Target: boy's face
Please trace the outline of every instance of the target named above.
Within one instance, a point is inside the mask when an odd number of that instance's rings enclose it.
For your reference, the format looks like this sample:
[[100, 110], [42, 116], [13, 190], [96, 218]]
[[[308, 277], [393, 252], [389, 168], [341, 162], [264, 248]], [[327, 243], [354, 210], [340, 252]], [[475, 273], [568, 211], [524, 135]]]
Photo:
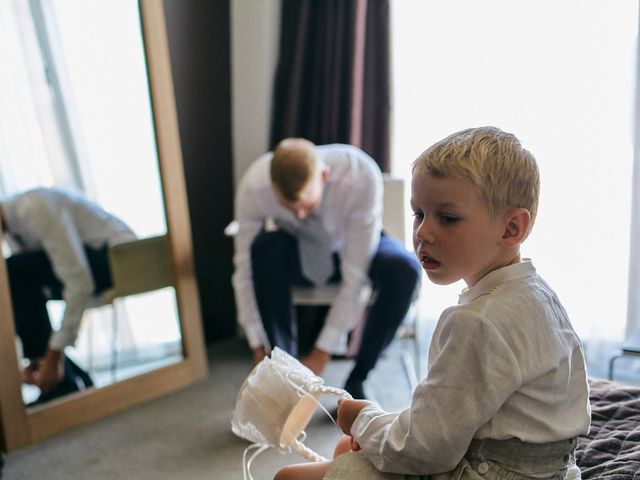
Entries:
[[446, 285], [463, 279], [470, 288], [486, 274], [511, 262], [513, 258], [501, 243], [505, 230], [505, 222], [502, 216], [491, 217], [487, 204], [476, 187], [470, 181], [454, 177], [435, 177], [427, 173], [414, 173], [412, 180], [411, 207], [414, 213], [413, 234], [414, 250], [429, 279], [437, 284]]

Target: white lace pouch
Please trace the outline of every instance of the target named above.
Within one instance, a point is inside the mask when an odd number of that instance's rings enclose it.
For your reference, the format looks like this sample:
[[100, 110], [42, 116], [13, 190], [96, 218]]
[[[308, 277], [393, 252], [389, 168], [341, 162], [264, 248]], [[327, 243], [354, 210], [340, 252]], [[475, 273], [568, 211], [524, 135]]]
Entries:
[[236, 398], [236, 405], [231, 423], [232, 431], [240, 437], [250, 441], [259, 449], [247, 463], [245, 457], [243, 464], [246, 478], [251, 478], [248, 469], [253, 458], [266, 448], [271, 447], [295, 451], [310, 461], [321, 461], [326, 459], [303, 444], [305, 434], [304, 430], [318, 406], [324, 409], [317, 399], [323, 394], [346, 398], [352, 398], [347, 392], [341, 389], [323, 385], [324, 381], [296, 359], [277, 347], [272, 350], [270, 357], [265, 357], [251, 372], [241, 387]]

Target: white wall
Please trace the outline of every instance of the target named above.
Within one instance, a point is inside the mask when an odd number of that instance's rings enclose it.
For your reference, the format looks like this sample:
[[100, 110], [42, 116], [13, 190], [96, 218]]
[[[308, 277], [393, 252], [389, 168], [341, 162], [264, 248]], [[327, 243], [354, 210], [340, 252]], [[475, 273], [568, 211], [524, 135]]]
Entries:
[[279, 40], [280, 0], [231, 0], [231, 68], [232, 90], [232, 120], [234, 167], [234, 181], [236, 185], [250, 163], [269, 148], [269, 136], [273, 80], [277, 58], [277, 52]]

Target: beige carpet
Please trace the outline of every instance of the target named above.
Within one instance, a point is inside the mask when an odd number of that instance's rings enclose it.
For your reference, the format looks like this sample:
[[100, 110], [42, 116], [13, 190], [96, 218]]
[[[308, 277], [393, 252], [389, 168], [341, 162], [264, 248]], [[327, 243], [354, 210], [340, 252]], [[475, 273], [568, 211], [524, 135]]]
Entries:
[[[234, 406], [236, 392], [251, 369], [250, 353], [242, 339], [229, 339], [209, 346], [210, 376], [205, 382], [108, 418], [12, 453], [6, 457], [2, 480], [139, 479], [242, 480], [242, 453], [249, 443], [235, 436], [230, 429], [230, 421]], [[410, 380], [413, 374], [414, 342], [410, 339], [399, 339], [394, 342], [371, 375], [367, 392], [389, 410], [401, 409], [410, 402]], [[324, 456], [330, 456], [335, 442], [341, 433], [319, 409], [308, 427], [306, 444]], [[270, 479], [282, 464], [304, 461], [296, 454], [283, 454], [270, 448], [253, 462], [252, 471], [255, 480]], [[324, 379], [328, 385], [342, 386], [352, 364], [349, 359], [331, 362]], [[326, 398], [322, 402], [329, 407], [336, 405], [334, 399]]]

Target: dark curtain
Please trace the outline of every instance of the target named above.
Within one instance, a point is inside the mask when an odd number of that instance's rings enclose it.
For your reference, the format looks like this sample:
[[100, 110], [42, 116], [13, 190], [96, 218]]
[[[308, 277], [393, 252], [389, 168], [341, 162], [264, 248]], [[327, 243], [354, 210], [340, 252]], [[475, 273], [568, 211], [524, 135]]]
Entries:
[[347, 143], [360, 147], [377, 161], [383, 171], [389, 171], [390, 103], [389, 42], [389, 0], [282, 0], [280, 49], [275, 81], [271, 141], [272, 148], [282, 139], [288, 137], [304, 137], [317, 144]]

